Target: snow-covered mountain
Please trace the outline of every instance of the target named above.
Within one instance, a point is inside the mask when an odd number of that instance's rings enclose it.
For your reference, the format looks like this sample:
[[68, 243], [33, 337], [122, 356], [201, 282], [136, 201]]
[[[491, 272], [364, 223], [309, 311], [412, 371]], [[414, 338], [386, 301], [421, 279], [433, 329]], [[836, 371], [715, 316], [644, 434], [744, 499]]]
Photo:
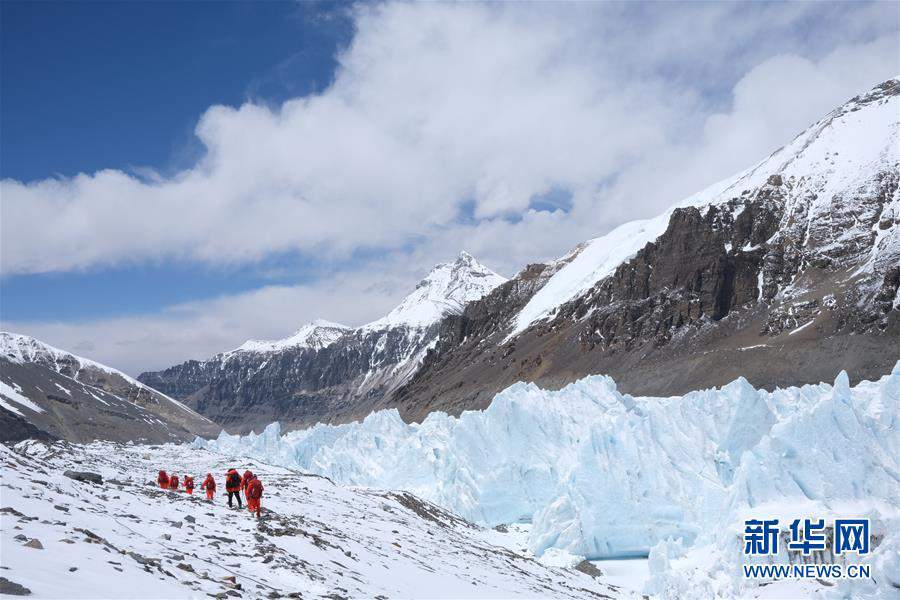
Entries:
[[462, 251], [454, 261], [435, 266], [407, 297], [386, 316], [355, 329], [320, 321], [311, 323], [289, 338], [270, 342], [249, 341], [239, 348], [204, 361], [190, 361], [159, 372], [144, 373], [138, 378], [145, 383], [180, 399], [221, 424], [245, 431], [279, 420], [291, 426], [324, 421], [340, 421], [362, 417], [387, 398], [415, 373], [436, 338], [441, 321], [449, 315], [460, 314], [468, 303], [481, 298], [506, 280]]
[[608, 234], [582, 244], [559, 260], [531, 266], [443, 323], [435, 348], [408, 384], [393, 397], [404, 418], [421, 420], [431, 409], [457, 413], [468, 408], [482, 408], [503, 388], [523, 379], [557, 386], [591, 373], [611, 374], [629, 393], [674, 394], [744, 376], [756, 385], [768, 387], [828, 379], [829, 373], [846, 368], [853, 380], [886, 373], [900, 352], [900, 82], [894, 78], [845, 103], [754, 166], [680, 202], [656, 218], [624, 224]]
[[403, 301], [386, 316], [362, 327], [365, 331], [374, 331], [402, 327], [425, 328], [437, 323], [447, 315], [461, 313], [467, 303], [479, 299], [506, 280], [481, 264], [467, 252], [462, 251], [454, 262], [439, 264], [429, 273]]
[[[27, 442], [11, 447], [0, 445], [3, 506], [0, 510], [0, 544], [3, 550], [0, 595], [29, 593], [38, 598], [529, 598], [639, 598], [610, 584], [589, 563], [579, 568], [554, 568], [495, 544], [496, 532], [478, 527], [409, 493], [341, 487], [321, 477], [251, 461], [236, 463], [227, 457], [174, 445], [140, 446], [98, 442], [88, 445]], [[227, 508], [222, 479], [230, 466], [252, 469], [265, 485], [262, 518], [257, 521], [245, 510]], [[219, 486], [214, 502], [207, 502], [199, 487], [193, 495], [159, 490], [154, 482], [158, 468], [183, 476], [191, 473], [198, 485], [208, 471], [216, 476]]]
[[[882, 272], [900, 262], [900, 199], [896, 192], [896, 175], [900, 149], [900, 105], [897, 80], [892, 80], [841, 106], [755, 166], [687, 198], [655, 218], [627, 223], [606, 235], [587, 242], [574, 259], [550, 279], [517, 314], [510, 337], [520, 333], [537, 322], [552, 317], [562, 305], [581, 296], [647, 245], [663, 235], [676, 211], [694, 207], [704, 214], [716, 209], [723, 212], [718, 218], [734, 224], [746, 208], [755, 208], [748, 191], [755, 190], [782, 212], [771, 237], [764, 240], [745, 240], [744, 246], [734, 247], [730, 238], [725, 240], [726, 249], [737, 254], [759, 251], [762, 242], [771, 247], [798, 229], [804, 261], [843, 259], [846, 249], [854, 250], [852, 259], [859, 260], [859, 250], [865, 249], [861, 270]], [[770, 298], [781, 292], [785, 282], [760, 280], [760, 299]], [[861, 202], [868, 196], [880, 196], [867, 206]]]
[[18, 440], [28, 437], [74, 441], [89, 441], [95, 439], [120, 440], [173, 441], [191, 439], [195, 436], [214, 434], [218, 429], [212, 422], [175, 400], [114, 369], [56, 348], [28, 336], [0, 331], [0, 422], [3, 430], [0, 441]]
[[326, 347], [348, 332], [352, 328], [322, 319], [318, 319], [304, 325], [296, 332], [289, 337], [277, 340], [249, 340], [236, 349], [226, 355], [242, 352], [268, 353], [281, 351], [290, 348], [308, 348], [316, 350]]
[[610, 374], [630, 393], [667, 395], [724, 383], [740, 376], [763, 388], [824, 380], [844, 368], [853, 381], [886, 373], [900, 351], [900, 82], [893, 78], [840, 106], [754, 166], [683, 200], [656, 218], [624, 224], [609, 234], [583, 243], [558, 260], [528, 266], [507, 282], [462, 253], [455, 263], [438, 266], [390, 315], [343, 335], [322, 349], [289, 348], [266, 353], [229, 353], [204, 362], [189, 362], [158, 373], [143, 374], [141, 380], [189, 403], [215, 420], [247, 429], [280, 419], [290, 426], [357, 419], [376, 409], [397, 407], [405, 420], [420, 420], [435, 409], [457, 414], [466, 409], [485, 407], [498, 391], [521, 380], [557, 387], [589, 374]]

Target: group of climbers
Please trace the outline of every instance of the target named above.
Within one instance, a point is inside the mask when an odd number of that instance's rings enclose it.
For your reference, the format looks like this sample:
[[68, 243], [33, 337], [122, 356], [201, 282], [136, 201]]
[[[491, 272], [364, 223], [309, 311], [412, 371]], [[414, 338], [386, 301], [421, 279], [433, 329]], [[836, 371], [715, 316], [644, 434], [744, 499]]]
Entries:
[[[245, 496], [248, 510], [259, 518], [261, 514], [261, 501], [263, 490], [262, 482], [248, 469], [242, 477], [235, 468], [230, 468], [226, 474], [225, 479], [225, 485], [228, 496], [228, 506], [233, 509], [233, 498], [237, 499], [237, 508], [243, 508], [241, 494]], [[160, 487], [165, 490], [175, 491], [179, 490], [179, 479], [176, 473], [169, 474], [164, 470], [160, 470], [158, 475], [157, 482]], [[215, 495], [216, 483], [211, 473], [207, 473], [206, 477], [200, 487], [205, 490], [207, 499], [212, 501]], [[194, 482], [192, 476], [185, 476], [183, 482], [184, 489], [189, 494], [193, 494]]]
[[[158, 476], [157, 482], [162, 489], [177, 491], [179, 488], [179, 477], [175, 473], [168, 475], [165, 470], [160, 470]], [[192, 494], [194, 489], [194, 479], [190, 476], [185, 476], [182, 483], [185, 490], [188, 494]]]
[[178, 477], [174, 472], [170, 475], [164, 470], [160, 470], [158, 475], [157, 482], [160, 487], [165, 490], [177, 490], [179, 486], [179, 481]]

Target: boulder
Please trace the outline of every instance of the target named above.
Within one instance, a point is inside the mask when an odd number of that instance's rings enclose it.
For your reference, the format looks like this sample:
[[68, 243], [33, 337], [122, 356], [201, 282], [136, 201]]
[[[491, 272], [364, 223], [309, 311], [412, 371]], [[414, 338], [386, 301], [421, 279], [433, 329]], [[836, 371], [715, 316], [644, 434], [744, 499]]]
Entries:
[[77, 481], [101, 485], [103, 484], [102, 476], [96, 473], [81, 471], [76, 471], [66, 470], [63, 475]]
[[31, 590], [21, 585], [11, 581], [3, 577], [0, 577], [0, 594], [5, 595], [24, 596], [32, 594]]

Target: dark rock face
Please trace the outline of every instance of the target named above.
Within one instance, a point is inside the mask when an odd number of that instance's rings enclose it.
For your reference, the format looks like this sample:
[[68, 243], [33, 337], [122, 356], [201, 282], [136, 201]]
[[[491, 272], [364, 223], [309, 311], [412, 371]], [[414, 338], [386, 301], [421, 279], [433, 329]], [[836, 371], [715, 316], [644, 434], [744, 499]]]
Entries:
[[24, 418], [7, 411], [0, 411], [0, 443], [15, 443], [27, 439], [34, 439], [46, 442], [52, 442], [58, 438], [38, 428]]
[[19, 584], [9, 580], [4, 577], [0, 577], [0, 594], [15, 596], [24, 596], [31, 595], [31, 590]]
[[504, 329], [509, 320], [519, 312], [527, 302], [565, 262], [556, 265], [532, 264], [527, 266], [519, 275], [496, 288], [482, 299], [468, 304], [462, 314], [449, 316], [441, 321], [438, 334], [438, 346], [445, 345], [455, 346], [468, 337], [481, 338]]
[[221, 355], [203, 363], [192, 361], [159, 372], [142, 374], [139, 380], [170, 395], [183, 399], [188, 405], [229, 429], [244, 432], [261, 428], [274, 421], [280, 421], [288, 428], [323, 422], [341, 422], [363, 417], [383, 397], [408, 378], [417, 363], [417, 358], [436, 334], [437, 327], [419, 328], [401, 327], [377, 331], [354, 331], [323, 349], [295, 348], [276, 353], [236, 353]]
[[150, 372], [141, 374], [139, 378], [141, 382], [174, 398], [186, 398], [210, 382], [214, 376], [215, 365], [209, 362], [204, 363], [194, 360], [190, 360], [184, 363], [159, 372]]
[[680, 327], [706, 320], [719, 321], [738, 308], [770, 300], [782, 282], [789, 281], [799, 263], [794, 259], [785, 260], [785, 244], [768, 245], [777, 236], [779, 223], [783, 218], [782, 178], [775, 176], [753, 197], [736, 199], [722, 206], [709, 207], [703, 215], [697, 207], [679, 208], [674, 211], [664, 234], [649, 244], [632, 259], [619, 267], [613, 275], [561, 311], [561, 318], [572, 317], [582, 319], [589, 314], [589, 326], [579, 340], [586, 349], [628, 348], [636, 342], [651, 341], [658, 345], [666, 344]]

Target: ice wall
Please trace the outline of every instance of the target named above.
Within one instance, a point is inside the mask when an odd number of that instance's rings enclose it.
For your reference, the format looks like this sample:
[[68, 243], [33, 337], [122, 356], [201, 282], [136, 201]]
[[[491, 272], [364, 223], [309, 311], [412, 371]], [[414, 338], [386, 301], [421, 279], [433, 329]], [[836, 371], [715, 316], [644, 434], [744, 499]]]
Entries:
[[537, 555], [552, 547], [591, 558], [645, 555], [660, 542], [679, 539], [685, 548], [734, 546], [735, 524], [746, 511], [783, 506], [826, 510], [849, 505], [883, 519], [900, 510], [900, 362], [892, 374], [851, 388], [844, 373], [834, 383], [765, 392], [740, 379], [726, 386], [669, 398], [633, 397], [619, 393], [610, 377], [590, 376], [557, 391], [542, 390], [531, 384], [517, 383], [495, 397], [488, 410], [463, 413], [458, 419], [436, 412], [420, 424], [405, 424], [396, 411], [375, 412], [360, 423], [337, 426], [322, 425], [282, 435], [276, 423], [260, 434], [243, 437], [220, 435], [219, 439], [194, 443], [227, 455], [243, 455], [328, 476], [340, 483], [409, 490], [486, 526], [526, 519], [533, 522], [530, 546]]
[[[860, 517], [870, 518], [875, 548], [868, 558], [828, 556], [824, 562], [865, 562], [873, 567], [872, 579], [837, 581], [820, 589], [824, 598], [896, 598], [900, 584], [900, 470], [900, 362], [891, 375], [875, 383], [864, 382], [852, 389], [844, 372], [839, 375], [833, 387], [822, 385], [805, 389], [806, 402], [777, 421], [759, 441], [746, 449], [737, 467], [720, 517], [705, 528], [692, 546], [686, 548], [669, 541], [662, 541], [651, 550], [651, 580], [645, 592], [668, 599], [749, 597], [748, 588], [770, 583], [744, 579], [739, 571], [741, 562], [758, 562], [742, 556], [742, 525], [745, 518], [777, 518], [786, 525], [796, 518], [818, 517], [830, 522], [833, 518]], [[803, 559], [789, 554], [782, 545], [779, 555], [761, 562], [788, 563]], [[800, 390], [789, 390], [786, 399]]]

